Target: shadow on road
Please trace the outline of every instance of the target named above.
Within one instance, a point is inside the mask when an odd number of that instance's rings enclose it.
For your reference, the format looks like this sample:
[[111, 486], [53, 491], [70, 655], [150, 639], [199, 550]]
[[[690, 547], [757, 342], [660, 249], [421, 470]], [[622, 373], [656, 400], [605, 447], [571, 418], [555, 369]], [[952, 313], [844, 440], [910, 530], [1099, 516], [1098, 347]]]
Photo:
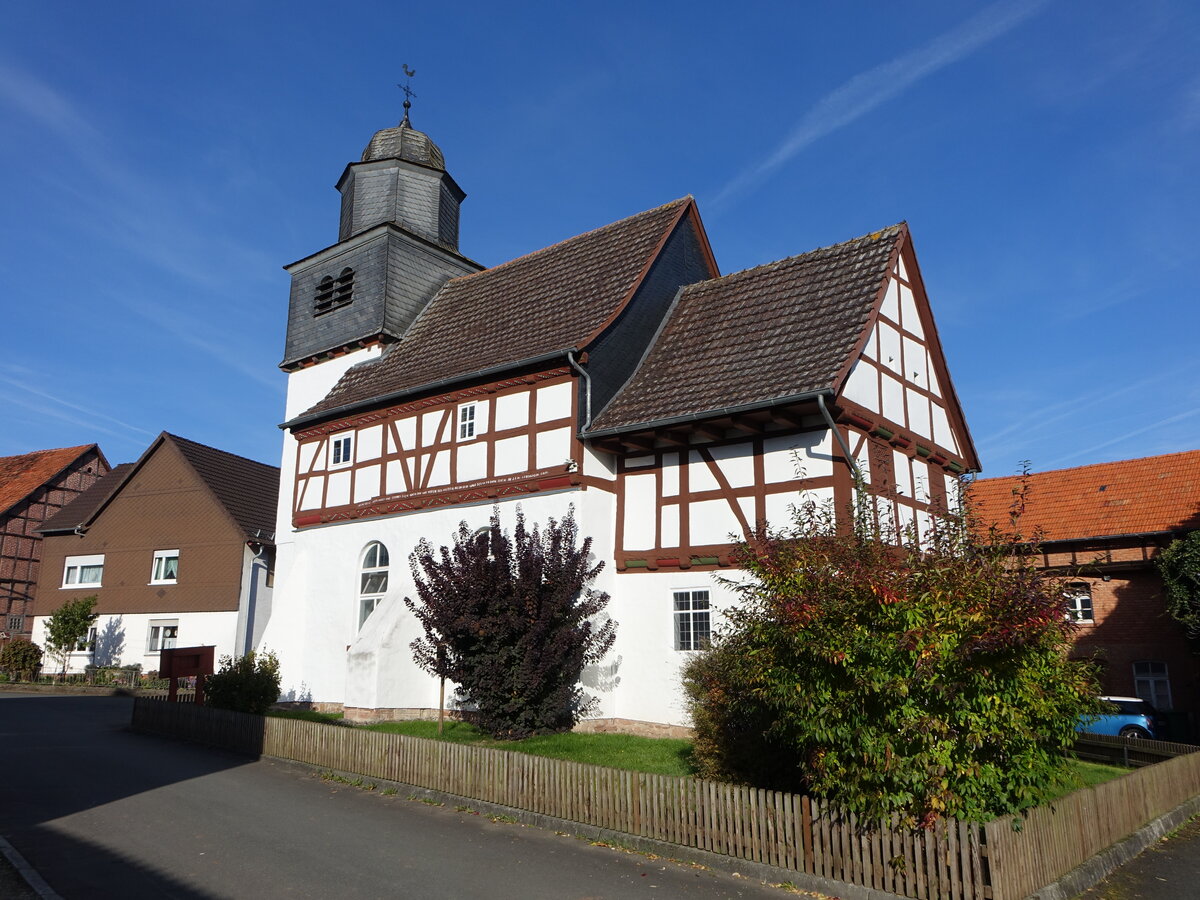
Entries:
[[[63, 897], [170, 897], [199, 900], [217, 896], [196, 890], [187, 883], [188, 841], [203, 845], [203, 834], [196, 831], [188, 805], [172, 795], [171, 786], [248, 764], [249, 758], [128, 732], [132, 698], [0, 695], [0, 766], [6, 775], [0, 788], [0, 831]], [[149, 822], [158, 822], [159, 845], [125, 842], [122, 826]]]

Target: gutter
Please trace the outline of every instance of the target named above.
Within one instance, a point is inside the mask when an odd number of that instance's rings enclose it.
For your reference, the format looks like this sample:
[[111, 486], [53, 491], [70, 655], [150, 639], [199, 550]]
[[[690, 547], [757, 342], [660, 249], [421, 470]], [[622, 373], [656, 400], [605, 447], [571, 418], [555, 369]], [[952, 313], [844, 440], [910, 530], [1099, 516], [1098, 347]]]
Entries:
[[693, 422], [705, 419], [752, 411], [782, 404], [809, 401], [822, 397], [834, 397], [833, 391], [826, 389], [816, 391], [809, 391], [765, 401], [758, 401], [741, 405], [710, 410], [631, 425], [613, 427], [585, 433], [581, 436], [586, 439], [593, 439]]
[[276, 426], [281, 429], [293, 429], [320, 421], [339, 418], [359, 410], [388, 404], [416, 394], [437, 391], [449, 386], [470, 380], [474, 380], [509, 370], [538, 364], [566, 356], [569, 361], [575, 348], [568, 348], [517, 361], [504, 363], [466, 374], [447, 377], [436, 381], [365, 399], [344, 404], [340, 406], [310, 414], [303, 414]]
[[862, 474], [858, 467], [855, 459], [851, 453], [848, 446], [833, 420], [825, 402], [825, 394], [818, 394], [817, 401], [822, 417], [835, 438], [856, 481], [863, 482]]
[[585, 431], [590, 426], [592, 418], [592, 385], [590, 374], [583, 368], [579, 365], [574, 356], [574, 350], [568, 350], [566, 354], [568, 362], [580, 375], [583, 379], [585, 384], [585, 421], [580, 430]]

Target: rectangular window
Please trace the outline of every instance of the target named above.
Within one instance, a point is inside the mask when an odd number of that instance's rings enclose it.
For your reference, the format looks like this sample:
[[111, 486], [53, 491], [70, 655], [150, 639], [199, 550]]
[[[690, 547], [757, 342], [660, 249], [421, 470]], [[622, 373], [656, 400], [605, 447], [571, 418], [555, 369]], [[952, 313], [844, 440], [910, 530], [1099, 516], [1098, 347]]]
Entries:
[[329, 468], [336, 468], [350, 465], [352, 461], [353, 449], [353, 431], [333, 436], [330, 441], [329, 458]]
[[675, 650], [687, 651], [703, 649], [709, 645], [711, 633], [709, 594], [708, 590], [674, 592], [675, 642]]
[[101, 586], [104, 563], [104, 554], [84, 556], [71, 556], [66, 558], [65, 562], [62, 588], [78, 588], [97, 587]]
[[149, 628], [147, 646], [147, 653], [155, 653], [165, 649], [172, 649], [176, 647], [178, 634], [178, 620], [151, 620]]
[[1091, 584], [1084, 582], [1074, 582], [1067, 585], [1064, 595], [1066, 601], [1068, 617], [1074, 621], [1090, 623], [1094, 621], [1094, 615], [1091, 590]]
[[458, 409], [458, 430], [457, 434], [460, 441], [473, 439], [476, 435], [476, 421], [477, 403], [463, 404]]
[[1152, 704], [1158, 710], [1163, 711], [1172, 709], [1172, 704], [1167, 663], [1155, 661], [1142, 661], [1133, 663], [1135, 692], [1138, 697]]
[[7, 630], [11, 633], [19, 633], [24, 631], [24, 615], [9, 615], [7, 621]]
[[161, 584], [176, 583], [178, 579], [179, 550], [155, 550], [153, 561], [151, 584]]
[[76, 652], [89, 651], [94, 649], [97, 633], [96, 627], [90, 627], [87, 636], [78, 641], [75, 648]]

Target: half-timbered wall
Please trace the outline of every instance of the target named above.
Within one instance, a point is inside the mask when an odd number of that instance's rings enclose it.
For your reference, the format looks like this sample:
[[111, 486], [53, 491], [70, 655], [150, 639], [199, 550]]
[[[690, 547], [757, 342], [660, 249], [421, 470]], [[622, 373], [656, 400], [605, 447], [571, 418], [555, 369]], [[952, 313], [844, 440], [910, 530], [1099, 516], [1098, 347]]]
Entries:
[[953, 398], [947, 396], [949, 380], [926, 300], [917, 278], [909, 279], [910, 269], [901, 253], [895, 271], [891, 273], [879, 312], [873, 323], [865, 344], [844, 385], [839, 402], [862, 411], [873, 422], [885, 421], [892, 426], [891, 432], [906, 431], [927, 450], [938, 448], [961, 464], [967, 448], [960, 445]]
[[295, 527], [517, 495], [583, 484], [583, 452], [575, 435], [577, 416], [575, 381], [567, 368], [521, 376], [414, 401], [298, 431], [292, 516]]

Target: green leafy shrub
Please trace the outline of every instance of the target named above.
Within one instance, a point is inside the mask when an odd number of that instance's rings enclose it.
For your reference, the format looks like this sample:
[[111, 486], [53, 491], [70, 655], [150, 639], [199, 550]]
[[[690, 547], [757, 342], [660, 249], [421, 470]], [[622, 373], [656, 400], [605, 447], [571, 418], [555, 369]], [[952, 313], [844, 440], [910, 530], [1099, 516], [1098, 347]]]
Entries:
[[281, 681], [278, 660], [275, 653], [269, 651], [258, 653], [252, 651], [240, 657], [221, 656], [219, 671], [207, 678], [205, 689], [205, 703], [212, 707], [262, 715], [279, 698]]
[[45, 623], [46, 647], [47, 653], [61, 663], [61, 673], [65, 676], [70, 656], [85, 639], [91, 627], [99, 616], [93, 611], [98, 601], [98, 595], [91, 595], [67, 601], [50, 615]]
[[1200, 531], [1194, 531], [1174, 541], [1156, 557], [1156, 564], [1164, 583], [1167, 606], [1172, 616], [1185, 627], [1188, 635], [1194, 641], [1200, 641]]
[[19, 638], [9, 641], [0, 648], [0, 669], [13, 678], [30, 681], [34, 679], [42, 665], [43, 651], [39, 646], [24, 638]]
[[1093, 670], [1066, 657], [1072, 625], [1066, 618], [1061, 584], [1035, 567], [1026, 545], [994, 534], [978, 543], [962, 525], [941, 525], [921, 543], [888, 541], [863, 508], [855, 512], [853, 527], [837, 526], [832, 515], [809, 504], [786, 532], [766, 534], [740, 548], [739, 562], [750, 578], [731, 585], [741, 598], [716, 641], [685, 668], [684, 681], [695, 728], [695, 758], [702, 775], [830, 798], [870, 821], [899, 813], [908, 823], [928, 826], [940, 815], [980, 821], [1035, 805], [1052, 796], [1073, 740], [1076, 718], [1098, 708]]

